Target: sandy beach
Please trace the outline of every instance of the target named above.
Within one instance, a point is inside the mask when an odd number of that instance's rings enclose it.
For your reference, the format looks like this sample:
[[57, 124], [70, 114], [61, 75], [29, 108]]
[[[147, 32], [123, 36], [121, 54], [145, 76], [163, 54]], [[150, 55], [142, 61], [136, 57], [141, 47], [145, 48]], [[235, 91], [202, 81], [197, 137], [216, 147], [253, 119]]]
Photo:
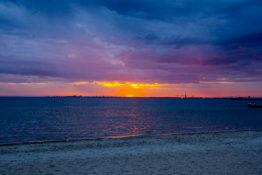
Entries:
[[0, 147], [0, 175], [33, 175], [42, 174], [49, 175], [54, 174], [58, 175], [67, 174], [142, 174], [161, 174], [165, 175], [170, 174], [196, 174], [207, 175], [214, 174], [221, 175], [225, 174], [252, 175], [257, 175], [262, 174], [262, 132], [249, 131], [243, 132], [214, 133], [206, 134], [181, 135], [163, 136], [142, 137], [118, 139], [111, 139], [58, 143], [32, 144], [26, 145], [4, 146]]

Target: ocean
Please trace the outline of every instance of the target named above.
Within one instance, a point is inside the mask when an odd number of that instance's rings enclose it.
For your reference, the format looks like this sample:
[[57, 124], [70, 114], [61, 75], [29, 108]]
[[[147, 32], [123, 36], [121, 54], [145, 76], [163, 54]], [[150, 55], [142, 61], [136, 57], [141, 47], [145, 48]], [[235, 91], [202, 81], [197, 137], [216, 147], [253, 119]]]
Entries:
[[[199, 99], [159, 98], [97, 98], [79, 97], [75, 98], [71, 97], [0, 97], [0, 144], [6, 144], [26, 142], [53, 141], [106, 138], [117, 138], [135, 136], [191, 133], [224, 131], [233, 130], [262, 130], [262, 109], [253, 109], [247, 107], [249, 100], [213, 99]], [[255, 103], [262, 104], [262, 100], [256, 100]]]

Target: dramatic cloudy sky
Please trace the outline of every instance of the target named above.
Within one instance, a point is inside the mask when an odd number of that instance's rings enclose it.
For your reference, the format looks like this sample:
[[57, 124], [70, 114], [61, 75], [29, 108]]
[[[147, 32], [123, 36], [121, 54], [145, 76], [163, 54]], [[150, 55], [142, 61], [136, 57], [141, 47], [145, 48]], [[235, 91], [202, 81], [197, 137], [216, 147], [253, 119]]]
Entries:
[[144, 96], [175, 96], [180, 95], [187, 91], [189, 95], [202, 96], [262, 96], [262, 0], [256, 0], [162, 0], [0, 0], [0, 95], [70, 95], [74, 94], [91, 95]]

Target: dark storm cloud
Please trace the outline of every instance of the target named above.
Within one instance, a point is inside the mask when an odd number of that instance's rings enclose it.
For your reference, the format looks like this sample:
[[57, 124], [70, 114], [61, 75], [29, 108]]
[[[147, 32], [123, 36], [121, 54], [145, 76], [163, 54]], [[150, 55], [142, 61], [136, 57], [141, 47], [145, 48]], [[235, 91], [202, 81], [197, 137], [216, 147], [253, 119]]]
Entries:
[[160, 1], [144, 0], [61, 0], [41, 1], [29, 0], [2, 0], [0, 4], [0, 74], [24, 75], [44, 77], [58, 77], [70, 80], [132, 80], [175, 83], [224, 80], [231, 81], [261, 81], [262, 51], [262, 2], [257, 0], [224, 0], [218, 1], [202, 0], [198, 1], [188, 0], [180, 1], [164, 0]]

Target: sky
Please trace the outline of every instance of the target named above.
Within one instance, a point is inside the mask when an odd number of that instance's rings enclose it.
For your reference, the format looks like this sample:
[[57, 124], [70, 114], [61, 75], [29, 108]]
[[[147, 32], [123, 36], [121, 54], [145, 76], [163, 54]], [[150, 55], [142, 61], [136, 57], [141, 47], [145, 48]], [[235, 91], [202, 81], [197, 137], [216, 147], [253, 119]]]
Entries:
[[221, 0], [217, 1], [209, 0], [72, 0], [0, 0], [0, 96], [39, 96], [68, 95], [146, 97], [176, 97], [184, 95], [186, 90], [188, 96], [218, 97], [231, 96], [262, 96], [262, 0]]

